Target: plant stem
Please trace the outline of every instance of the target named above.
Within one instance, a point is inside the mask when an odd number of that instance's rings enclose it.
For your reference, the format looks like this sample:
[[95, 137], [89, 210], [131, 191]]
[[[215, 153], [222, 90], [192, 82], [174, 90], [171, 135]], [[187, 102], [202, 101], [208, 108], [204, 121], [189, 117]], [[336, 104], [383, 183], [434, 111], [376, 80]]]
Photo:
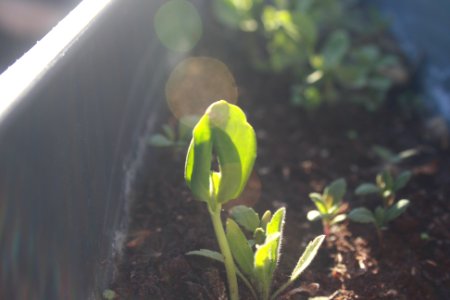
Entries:
[[226, 271], [229, 288], [230, 300], [238, 300], [239, 298], [237, 278], [236, 273], [236, 269], [226, 236], [223, 227], [220, 214], [221, 210], [221, 204], [217, 204], [215, 211], [209, 210], [216, 236], [221, 252], [224, 258], [224, 263]]

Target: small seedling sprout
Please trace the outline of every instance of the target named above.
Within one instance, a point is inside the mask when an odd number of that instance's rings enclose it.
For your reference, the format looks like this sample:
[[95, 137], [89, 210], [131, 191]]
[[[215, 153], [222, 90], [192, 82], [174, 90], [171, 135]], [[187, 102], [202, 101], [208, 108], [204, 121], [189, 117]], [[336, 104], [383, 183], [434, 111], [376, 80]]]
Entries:
[[316, 206], [317, 210], [312, 210], [308, 212], [307, 217], [309, 221], [313, 221], [322, 220], [324, 230], [324, 234], [327, 235], [330, 233], [330, 227], [335, 224], [343, 221], [346, 219], [345, 210], [345, 206], [342, 201], [344, 195], [346, 191], [346, 183], [345, 179], [341, 178], [334, 181], [329, 185], [325, 188], [323, 194], [315, 193], [311, 193], [309, 196]]
[[348, 215], [349, 219], [355, 222], [364, 223], [371, 223], [375, 226], [380, 243], [382, 243], [382, 230], [386, 229], [389, 222], [390, 222], [398, 217], [406, 210], [410, 203], [408, 199], [395, 200], [397, 191], [403, 188], [407, 184], [411, 177], [411, 172], [405, 171], [394, 177], [388, 169], [377, 175], [375, 184], [371, 183], [364, 183], [357, 187], [355, 191], [355, 195], [362, 195], [377, 194], [383, 199], [383, 206], [377, 206], [374, 211], [372, 211], [365, 207], [354, 208]]
[[[193, 137], [187, 153], [185, 172], [185, 178], [188, 185], [197, 199], [206, 203], [212, 222], [221, 253], [205, 249], [189, 252], [190, 255], [200, 255], [224, 263], [227, 275], [230, 299], [235, 300], [239, 299], [237, 276], [247, 286], [254, 298], [264, 300], [275, 299], [289, 286], [295, 281], [314, 258], [323, 241], [324, 236], [317, 237], [309, 244], [294, 269], [288, 281], [272, 294], [272, 278], [279, 261], [285, 215], [285, 208], [280, 208], [273, 215], [269, 210], [261, 218], [253, 209], [243, 206], [234, 207], [224, 229], [221, 218], [222, 205], [238, 197], [242, 191], [252, 170], [256, 154], [256, 139], [254, 130], [247, 121], [244, 113], [236, 106], [222, 100], [212, 104], [198, 122], [193, 131]], [[218, 171], [214, 171], [211, 165], [215, 158], [218, 164]], [[241, 227], [249, 233], [252, 238], [248, 239]]]

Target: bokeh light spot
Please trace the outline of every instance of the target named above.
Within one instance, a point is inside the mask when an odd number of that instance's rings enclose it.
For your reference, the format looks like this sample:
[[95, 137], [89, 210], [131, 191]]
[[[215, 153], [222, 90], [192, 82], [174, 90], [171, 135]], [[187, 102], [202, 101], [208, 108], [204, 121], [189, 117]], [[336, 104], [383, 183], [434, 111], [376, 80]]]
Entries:
[[170, 108], [173, 114], [178, 118], [189, 115], [201, 115], [211, 103], [223, 99], [234, 104], [237, 102], [238, 92], [233, 76], [225, 64], [216, 59], [205, 57], [192, 57], [183, 61], [175, 68], [170, 76], [166, 85], [166, 97]]
[[201, 37], [202, 33], [202, 22], [199, 14], [193, 4], [184, 0], [171, 0], [162, 5], [157, 12], [154, 20], [154, 24], [157, 35], [161, 42], [169, 49], [179, 52], [185, 52], [190, 50], [194, 47]]

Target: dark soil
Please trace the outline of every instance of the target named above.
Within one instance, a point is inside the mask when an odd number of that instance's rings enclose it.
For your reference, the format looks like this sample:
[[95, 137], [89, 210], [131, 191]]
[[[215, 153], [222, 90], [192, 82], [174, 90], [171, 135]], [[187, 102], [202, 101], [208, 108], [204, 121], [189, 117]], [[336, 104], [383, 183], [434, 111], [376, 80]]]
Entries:
[[[417, 117], [404, 117], [390, 102], [378, 112], [370, 113], [359, 107], [343, 104], [309, 113], [288, 105], [289, 77], [259, 75], [246, 73], [233, 54], [223, 58], [234, 72], [240, 93], [240, 103], [257, 133], [258, 141], [258, 156], [253, 174], [244, 195], [236, 202], [254, 206], [258, 212], [283, 206], [288, 207], [283, 252], [275, 285], [282, 283], [289, 274], [307, 243], [322, 232], [321, 224], [307, 222], [305, 213], [314, 207], [308, 196], [309, 192], [321, 192], [324, 186], [333, 180], [344, 176], [349, 187], [345, 200], [352, 207], [377, 205], [378, 199], [355, 197], [353, 189], [362, 182], [370, 181], [387, 165], [371, 151], [374, 145], [381, 145], [395, 152], [413, 148], [420, 149], [419, 154], [398, 165], [391, 166], [395, 171], [410, 170], [415, 174], [407, 187], [399, 193], [398, 198], [408, 198], [412, 202], [405, 214], [391, 224], [380, 243], [372, 226], [345, 222], [335, 227], [312, 264], [293, 288], [304, 287], [301, 293], [292, 293], [284, 299], [306, 299], [310, 296], [326, 296], [332, 299], [450, 299], [450, 202], [447, 198], [450, 194], [450, 152], [445, 148], [446, 140], [427, 140], [428, 132]], [[151, 154], [136, 186], [128, 236], [118, 263], [118, 276], [111, 286], [119, 299], [227, 299], [226, 283], [223, 266], [204, 258], [185, 256], [186, 252], [202, 248], [218, 250], [206, 206], [193, 198], [184, 181], [183, 175], [185, 150], [177, 153], [166, 149], [151, 149]], [[243, 299], [250, 299], [242, 285]]]

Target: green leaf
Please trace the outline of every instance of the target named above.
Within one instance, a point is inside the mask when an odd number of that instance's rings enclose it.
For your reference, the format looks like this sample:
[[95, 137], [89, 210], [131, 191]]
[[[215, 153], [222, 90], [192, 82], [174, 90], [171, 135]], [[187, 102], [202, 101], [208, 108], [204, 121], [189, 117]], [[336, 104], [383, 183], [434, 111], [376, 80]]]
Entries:
[[311, 263], [316, 255], [325, 238], [325, 235], [319, 235], [321, 236], [317, 236], [314, 240], [310, 242], [301, 256], [298, 261], [294, 269], [291, 274], [290, 279], [290, 281], [295, 281]]
[[244, 274], [251, 276], [253, 273], [253, 252], [245, 236], [239, 227], [236, 222], [231, 219], [227, 219], [226, 228], [226, 234], [227, 238], [233, 257], [240, 268]]
[[263, 215], [261, 218], [261, 221], [260, 226], [264, 228], [265, 229], [267, 225], [270, 221], [272, 217], [272, 214], [270, 210], [267, 210]]
[[223, 263], [224, 261], [222, 254], [218, 252], [206, 249], [199, 249], [201, 250], [196, 250], [187, 252], [186, 254], [189, 255], [194, 255], [206, 257]]
[[324, 58], [324, 69], [329, 70], [334, 68], [338, 66], [341, 62], [348, 50], [350, 46], [350, 38], [346, 32], [342, 30], [336, 30], [328, 37], [322, 50], [322, 54]]
[[362, 223], [374, 223], [376, 222], [375, 217], [372, 212], [368, 209], [364, 207], [360, 207], [360, 208], [353, 209], [348, 215], [349, 219], [355, 222]]
[[393, 220], [399, 216], [403, 213], [404, 213], [407, 208], [410, 204], [410, 201], [406, 199], [402, 199], [395, 203], [388, 209], [386, 213], [386, 217], [387, 221], [389, 221]]
[[315, 210], [312, 210], [307, 213], [307, 218], [308, 220], [313, 222], [321, 219], [321, 213], [319, 211]]
[[209, 203], [210, 197], [211, 165], [213, 145], [211, 139], [212, 134], [209, 125], [209, 119], [205, 114], [198, 122], [193, 131], [193, 135], [187, 154], [185, 170], [185, 179], [187, 184], [193, 193], [195, 197]]
[[[193, 137], [187, 153], [185, 172], [185, 178], [188, 185], [197, 198], [208, 202], [213, 199], [219, 203], [224, 203], [239, 196], [243, 189], [251, 172], [256, 156], [256, 139], [254, 130], [246, 120], [246, 116], [240, 108], [225, 101], [221, 100], [210, 105], [193, 130]], [[213, 180], [211, 180], [211, 162], [214, 152], [217, 157], [220, 171], [215, 173]], [[216, 183], [213, 189], [212, 183]]]
[[267, 237], [266, 242], [257, 249], [255, 253], [254, 260], [254, 275], [257, 280], [258, 287], [259, 293], [262, 299], [268, 299], [270, 292], [271, 284], [273, 276], [274, 271], [273, 266], [277, 264], [278, 257], [277, 252], [280, 240], [280, 232], [271, 235]]
[[161, 134], [156, 134], [151, 136], [149, 141], [152, 146], [161, 147], [168, 147], [173, 146], [173, 141], [169, 139], [165, 136]]
[[231, 209], [231, 216], [238, 224], [242, 226], [247, 230], [253, 233], [260, 224], [260, 222], [258, 214], [252, 208], [242, 205], [238, 205], [240, 206], [236, 206]]
[[206, 113], [210, 121], [210, 125], [212, 129], [213, 147], [218, 159], [221, 177], [218, 190], [216, 192], [216, 198], [219, 203], [224, 203], [230, 200], [238, 197], [244, 188], [251, 173], [256, 155], [256, 137], [253, 129], [246, 119], [245, 115], [240, 108], [225, 101], [221, 100], [213, 104], [208, 108]]
[[266, 229], [266, 240], [270, 240], [275, 235], [281, 236], [277, 240], [272, 249], [273, 253], [272, 254], [273, 259], [271, 269], [273, 273], [276, 268], [277, 264], [280, 253], [281, 243], [280, 243], [282, 235], [285, 218], [285, 214], [286, 210], [283, 206], [275, 212], [272, 217], [271, 221], [267, 224]]
[[328, 208], [326, 204], [323, 200], [322, 195], [318, 193], [310, 193], [309, 196], [310, 198], [314, 203], [321, 214], [327, 214], [328, 212]]
[[376, 145], [372, 147], [372, 151], [383, 160], [388, 162], [397, 163], [398, 161], [398, 159], [397, 154], [396, 154], [387, 148], [382, 146]]
[[345, 179], [341, 178], [334, 181], [329, 185], [325, 188], [324, 194], [325, 196], [329, 195], [331, 196], [333, 200], [333, 204], [335, 204], [340, 203], [345, 194], [346, 190], [346, 183]]
[[412, 176], [412, 173], [409, 171], [405, 171], [401, 173], [400, 173], [396, 179], [395, 178], [394, 186], [394, 190], [397, 191], [401, 189], [406, 186], [407, 182], [408, 183]]
[[381, 190], [380, 189], [377, 185], [370, 183], [363, 183], [356, 188], [355, 193], [355, 194], [360, 196], [365, 195], [376, 193], [380, 193]]

